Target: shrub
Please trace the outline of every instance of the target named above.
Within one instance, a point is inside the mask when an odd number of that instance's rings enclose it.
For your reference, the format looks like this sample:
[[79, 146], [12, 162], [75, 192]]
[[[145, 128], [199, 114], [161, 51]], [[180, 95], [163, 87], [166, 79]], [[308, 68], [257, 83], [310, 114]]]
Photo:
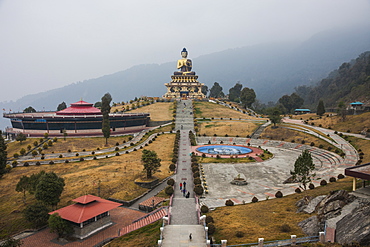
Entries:
[[295, 191], [297, 193], [301, 193], [301, 189], [300, 188], [296, 188]]
[[32, 153], [33, 156], [35, 156], [39, 153], [35, 150], [33, 150]]
[[174, 193], [174, 191], [173, 187], [169, 185], [169, 187], [168, 185], [165, 189], [165, 193], [170, 196]]
[[38, 160], [35, 164], [36, 166], [40, 166], [41, 164]]
[[119, 146], [120, 145], [119, 142], [116, 142], [116, 146]]
[[216, 229], [213, 223], [210, 223], [207, 225], [208, 229], [208, 233], [209, 235], [213, 235], [215, 233], [215, 229]]
[[194, 193], [196, 193], [198, 195], [202, 195], [204, 191], [203, 187], [199, 184], [195, 186], [194, 189]]
[[61, 154], [60, 153], [59, 158], [62, 158], [64, 156]]
[[90, 153], [93, 155], [96, 153], [93, 151]]
[[79, 153], [76, 153], [75, 156], [79, 156]]
[[97, 160], [97, 157], [95, 156], [94, 155], [93, 160]]
[[200, 176], [200, 175], [199, 171], [193, 173], [193, 178], [201, 177]]
[[199, 167], [197, 166], [192, 166], [192, 171], [193, 173], [198, 172], [199, 172]]
[[303, 140], [302, 139], [301, 144], [305, 144], [305, 140]]
[[336, 178], [334, 177], [330, 177], [329, 182], [336, 182]]
[[202, 205], [200, 209], [203, 214], [204, 214], [208, 213], [209, 209], [206, 205]]
[[130, 153], [128, 152], [130, 151], [126, 151], [126, 154]]
[[167, 184], [171, 186], [173, 186], [175, 183], [174, 179], [170, 178], [172, 179], [167, 180]]
[[38, 146], [38, 142], [36, 141], [34, 141], [33, 144], [34, 146]]
[[309, 189], [311, 189], [311, 190], [315, 188], [315, 185], [311, 183], [309, 185]]
[[[206, 216], [206, 224], [208, 225], [210, 223], [214, 223], [214, 220], [212, 216]], [[207, 209], [208, 211], [208, 208]]]
[[234, 202], [232, 200], [228, 199], [227, 201], [226, 199], [225, 205], [228, 206], [233, 206], [234, 204]]
[[54, 145], [53, 144], [52, 140], [49, 140], [47, 145], [50, 146]]
[[53, 142], [57, 142], [58, 141], [57, 137], [54, 137], [53, 140]]
[[345, 176], [343, 174], [339, 174], [337, 178], [339, 179], [343, 179]]
[[328, 184], [327, 183], [326, 180], [321, 180], [320, 182], [320, 186], [324, 186]]
[[286, 232], [284, 233], [289, 232], [291, 231], [291, 227], [287, 224], [284, 224], [280, 226], [280, 231], [282, 232]]
[[175, 171], [176, 167], [176, 165], [175, 164], [171, 164], [169, 167], [170, 171]]
[[283, 195], [281, 191], [277, 191], [275, 195], [276, 198], [282, 198], [283, 196]]
[[69, 160], [65, 160], [65, 163], [69, 163]]
[[54, 161], [50, 161], [49, 164], [52, 165], [54, 164]]
[[99, 151], [100, 149], [98, 146], [97, 150]]
[[19, 154], [18, 153], [14, 153], [13, 157], [17, 159], [19, 156]]
[[116, 156], [120, 156], [120, 154], [118, 152], [114, 155]]
[[[133, 144], [131, 141], [130, 146], [134, 146], [134, 142]], [[149, 142], [150, 144], [150, 141]]]
[[201, 184], [201, 179], [198, 177], [193, 179], [195, 180], [193, 181], [195, 185], [200, 184]]
[[117, 147], [116, 146], [115, 151], [119, 151], [119, 147]]
[[320, 143], [319, 148], [322, 149], [323, 147], [322, 143], [321, 145]]
[[69, 148], [68, 150], [69, 154], [71, 151]]
[[244, 237], [244, 232], [240, 231], [237, 231], [235, 235], [236, 237], [240, 238]]
[[20, 151], [20, 154], [23, 155], [27, 152], [26, 151], [23, 147]]
[[312, 142], [311, 141], [310, 146], [315, 146], [315, 144], [316, 143]]
[[252, 203], [254, 203], [258, 202], [258, 198], [257, 197], [253, 197], [252, 199]]
[[80, 161], [84, 161], [84, 158], [81, 157], [79, 160]]
[[28, 161], [27, 163], [26, 161], [23, 165], [24, 167], [28, 167], [29, 165]]

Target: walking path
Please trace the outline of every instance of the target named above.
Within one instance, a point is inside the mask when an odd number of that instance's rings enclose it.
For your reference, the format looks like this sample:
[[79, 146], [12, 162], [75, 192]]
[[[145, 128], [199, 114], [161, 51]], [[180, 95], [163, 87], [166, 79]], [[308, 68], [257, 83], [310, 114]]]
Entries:
[[[170, 224], [164, 227], [162, 246], [165, 247], [174, 247], [179, 246], [183, 247], [188, 246], [206, 246], [206, 241], [204, 227], [198, 224], [198, 212], [199, 206], [196, 201], [193, 191], [193, 179], [191, 167], [191, 157], [189, 131], [194, 131], [192, 108], [192, 101], [188, 100], [178, 101], [176, 117], [176, 125], [175, 130], [180, 130], [180, 134], [179, 157], [177, 167], [177, 173], [175, 177], [176, 182], [172, 208], [171, 209]], [[185, 183], [186, 193], [180, 191], [180, 183]], [[191, 197], [187, 198], [185, 196], [189, 192]], [[188, 238], [191, 233], [192, 239]]]

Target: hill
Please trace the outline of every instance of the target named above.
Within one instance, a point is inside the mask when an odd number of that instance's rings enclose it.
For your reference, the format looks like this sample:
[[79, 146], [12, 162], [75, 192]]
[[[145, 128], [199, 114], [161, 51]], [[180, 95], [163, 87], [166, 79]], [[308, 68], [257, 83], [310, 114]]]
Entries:
[[327, 107], [331, 107], [335, 108], [341, 100], [347, 104], [355, 101], [370, 102], [370, 51], [361, 54], [358, 58], [342, 64], [338, 69], [331, 72], [328, 77], [322, 80], [316, 86], [312, 87], [302, 86], [297, 88], [298, 93], [305, 101], [305, 105], [312, 106], [313, 110], [321, 98]]

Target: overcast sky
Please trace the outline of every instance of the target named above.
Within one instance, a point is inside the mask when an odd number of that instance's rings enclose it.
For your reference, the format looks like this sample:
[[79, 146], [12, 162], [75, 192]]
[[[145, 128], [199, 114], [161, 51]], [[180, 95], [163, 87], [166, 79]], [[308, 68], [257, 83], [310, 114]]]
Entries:
[[370, 0], [190, 0], [186, 1], [164, 0], [136, 0], [132, 1], [114, 0], [0, 0], [0, 102], [14, 100], [26, 95], [64, 86], [75, 82], [98, 77], [120, 71], [139, 64], [150, 63], [161, 63], [178, 60], [183, 47], [187, 47], [190, 59], [202, 55], [231, 48], [278, 41], [304, 41], [316, 33], [329, 29], [370, 23]]

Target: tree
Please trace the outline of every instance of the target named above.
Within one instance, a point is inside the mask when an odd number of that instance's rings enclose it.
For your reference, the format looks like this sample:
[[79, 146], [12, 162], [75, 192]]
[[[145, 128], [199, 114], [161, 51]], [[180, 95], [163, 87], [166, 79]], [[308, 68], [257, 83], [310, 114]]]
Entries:
[[40, 172], [36, 174], [32, 174], [29, 179], [29, 183], [28, 192], [31, 194], [35, 194], [37, 186], [40, 180], [41, 176], [45, 174], [46, 172], [44, 170], [40, 171]]
[[25, 205], [26, 203], [26, 192], [29, 191], [30, 183], [29, 179], [31, 179], [27, 176], [23, 175], [20, 179], [16, 186], [16, 191], [19, 192], [23, 192], [23, 201]]
[[250, 108], [251, 106], [254, 102], [256, 98], [256, 95], [254, 90], [247, 87], [243, 88], [240, 94], [240, 100], [245, 108]]
[[282, 117], [281, 116], [281, 112], [278, 107], [275, 107], [267, 109], [268, 115], [268, 116], [270, 120], [274, 125], [275, 128], [276, 126], [277, 125], [275, 124], [280, 123]]
[[31, 106], [28, 107], [23, 110], [24, 113], [32, 113], [37, 111]]
[[16, 137], [16, 141], [18, 141], [20, 142], [21, 145], [23, 140], [24, 142], [27, 138], [25, 134], [21, 133], [19, 133]]
[[48, 225], [50, 229], [50, 232], [55, 233], [57, 233], [59, 238], [67, 236], [73, 233], [73, 228], [71, 224], [65, 220], [61, 218], [59, 214], [57, 213], [51, 214], [48, 220]]
[[320, 100], [317, 107], [317, 115], [321, 116], [325, 113], [325, 109], [323, 100]]
[[309, 151], [308, 150], [304, 150], [300, 156], [299, 156], [295, 162], [294, 167], [294, 171], [290, 171], [293, 181], [296, 181], [302, 185], [298, 186], [304, 190], [306, 190], [307, 184], [309, 184], [315, 176], [317, 174], [313, 173], [312, 173], [315, 168], [315, 164], [313, 162], [312, 157]]
[[210, 90], [209, 98], [210, 97], [217, 98], [221, 98], [225, 95], [224, 94], [222, 91], [223, 89], [218, 82], [214, 82], [214, 84]]
[[60, 196], [62, 193], [65, 185], [64, 180], [63, 178], [57, 176], [54, 172], [49, 172], [51, 173], [46, 173], [41, 176], [38, 183], [36, 187], [35, 198], [40, 201], [47, 205], [56, 206], [60, 200]]
[[58, 105], [57, 110], [58, 111], [60, 111], [66, 109], [67, 107], [66, 103], [64, 101]]
[[290, 95], [285, 95], [281, 97], [278, 101], [281, 105], [282, 104], [287, 111], [286, 113], [291, 113], [293, 109], [295, 109], [299, 108], [303, 105], [304, 101], [297, 93], [293, 93], [289, 96]]
[[63, 132], [64, 141], [65, 141], [67, 136], [68, 136], [68, 134], [65, 128], [62, 132]]
[[110, 126], [109, 115], [111, 107], [110, 108], [110, 103], [112, 100], [111, 94], [107, 93], [102, 97], [102, 104], [101, 111], [103, 116], [102, 125], [102, 130], [103, 134], [106, 139], [106, 146], [108, 143], [108, 139], [110, 136]]
[[206, 97], [208, 93], [208, 90], [209, 92], [208, 86], [204, 85], [201, 87], [201, 91]]
[[241, 101], [240, 100], [240, 96], [242, 88], [243, 87], [241, 83], [239, 82], [237, 82], [234, 87], [230, 88], [229, 91], [229, 96], [228, 96], [230, 101], [237, 102]]
[[32, 223], [37, 227], [43, 226], [46, 225], [47, 222], [49, 217], [48, 212], [49, 214], [49, 209], [42, 203], [41, 202], [37, 202], [37, 203], [27, 206], [23, 213], [24, 216], [26, 220]]
[[95, 107], [97, 108], [101, 108], [102, 107], [102, 103], [103, 102], [99, 101], [95, 103], [94, 106]]
[[144, 169], [146, 171], [147, 177], [148, 179], [152, 178], [152, 176], [161, 165], [161, 159], [157, 157], [157, 153], [154, 151], [144, 149], [142, 152], [142, 157], [141, 159], [143, 163]]
[[1, 130], [0, 132], [0, 177], [2, 177], [2, 175], [6, 173], [6, 169], [7, 155], [7, 150], [6, 152], [7, 146], [5, 142]]

